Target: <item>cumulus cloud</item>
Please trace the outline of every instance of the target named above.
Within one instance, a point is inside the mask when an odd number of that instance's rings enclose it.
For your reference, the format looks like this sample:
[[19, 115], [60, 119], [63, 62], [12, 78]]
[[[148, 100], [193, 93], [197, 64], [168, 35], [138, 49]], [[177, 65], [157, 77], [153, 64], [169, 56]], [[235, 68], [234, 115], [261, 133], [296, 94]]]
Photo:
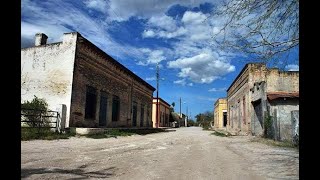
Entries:
[[141, 48], [138, 50], [142, 52], [142, 56], [140, 58], [140, 62], [139, 60], [138, 65], [142, 65], [146, 66], [147, 65], [160, 63], [162, 61], [166, 59], [166, 57], [164, 55], [164, 50], [152, 50], [148, 48]]
[[288, 71], [299, 71], [299, 65], [294, 64], [290, 64], [285, 67]]
[[202, 13], [203, 12], [198, 12], [186, 11], [183, 16], [181, 21], [186, 24], [195, 25], [199, 24], [204, 23], [204, 22], [207, 17], [207, 16]]
[[235, 67], [229, 63], [218, 59], [216, 54], [213, 53], [209, 51], [187, 58], [180, 58], [174, 61], [169, 61], [167, 64], [169, 69], [170, 68], [176, 68], [180, 69], [180, 72], [178, 73], [178, 77], [187, 78], [188, 78], [192, 81], [198, 83], [210, 83], [217, 79], [226, 74], [234, 71]]

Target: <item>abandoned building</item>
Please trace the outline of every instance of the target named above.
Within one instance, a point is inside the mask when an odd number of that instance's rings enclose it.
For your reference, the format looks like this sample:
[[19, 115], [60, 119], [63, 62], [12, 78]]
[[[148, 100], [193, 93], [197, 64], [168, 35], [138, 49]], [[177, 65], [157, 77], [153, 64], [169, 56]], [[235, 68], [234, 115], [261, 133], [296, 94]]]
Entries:
[[35, 46], [21, 49], [21, 101], [27, 100], [31, 100], [35, 95], [46, 100], [51, 110], [59, 109], [62, 106], [64, 110], [65, 123], [62, 124], [67, 127], [152, 127], [152, 117], [151, 119], [153, 92], [156, 89], [146, 82], [96, 46], [77, 32], [64, 33], [62, 42], [47, 44], [47, 36], [41, 32], [35, 35]]
[[[170, 127], [169, 117], [170, 115], [170, 105], [165, 101], [161, 98], [158, 98], [158, 113], [157, 110], [157, 99], [155, 96], [153, 99], [152, 116], [153, 126], [154, 128], [163, 127]], [[156, 118], [157, 116], [158, 114], [158, 118]]]
[[[272, 131], [272, 136], [279, 140], [292, 140], [293, 131], [292, 114], [298, 112], [299, 108], [299, 71], [281, 71], [276, 68], [267, 68], [264, 63], [250, 63], [245, 65], [245, 66], [227, 90], [227, 111], [228, 115], [227, 120], [227, 131], [238, 134], [249, 134], [261, 136], [267, 134], [267, 129]], [[270, 127], [265, 126], [269, 124]]]
[[214, 125], [213, 125], [215, 129], [225, 129], [227, 124], [227, 99], [225, 98], [219, 98], [214, 104]]

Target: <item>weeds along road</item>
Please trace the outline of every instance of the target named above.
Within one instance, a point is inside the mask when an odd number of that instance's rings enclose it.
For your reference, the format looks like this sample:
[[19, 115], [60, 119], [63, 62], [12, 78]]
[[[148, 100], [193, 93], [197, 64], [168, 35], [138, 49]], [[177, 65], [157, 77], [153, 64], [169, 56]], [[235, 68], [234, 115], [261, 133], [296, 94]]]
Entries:
[[177, 128], [176, 131], [144, 135], [136, 135], [128, 137], [123, 137], [103, 139], [93, 139], [82, 137], [73, 137], [69, 139], [57, 140], [50, 141], [44, 140], [21, 141], [21, 179], [27, 179], [134, 179], [299, 179], [299, 153], [296, 149], [290, 148], [283, 148], [270, 146], [257, 142], [251, 142], [252, 137], [245, 136], [222, 137], [211, 135], [211, 131], [204, 131], [199, 127], [190, 127], [186, 128]]

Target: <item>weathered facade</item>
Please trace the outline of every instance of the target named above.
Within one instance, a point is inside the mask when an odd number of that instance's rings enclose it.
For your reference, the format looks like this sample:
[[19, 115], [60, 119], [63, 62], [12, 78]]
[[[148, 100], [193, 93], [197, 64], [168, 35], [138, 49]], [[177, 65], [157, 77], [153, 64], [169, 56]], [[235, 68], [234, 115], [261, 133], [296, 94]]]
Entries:
[[[277, 117], [277, 121], [280, 126], [280, 132], [283, 132], [283, 137], [278, 139], [289, 139], [290, 134], [286, 132], [291, 131], [289, 127], [290, 122], [289, 118], [291, 111], [299, 109], [298, 95], [299, 93], [299, 72], [294, 72], [280, 71], [274, 68], [268, 69], [265, 64], [259, 63], [248, 63], [243, 69], [231, 85], [227, 90], [228, 116], [227, 131], [238, 134], [250, 134], [262, 136], [266, 133], [267, 128], [265, 127], [265, 123], [267, 116]], [[286, 101], [278, 97], [274, 99], [270, 98], [273, 94], [283, 94], [284, 98], [291, 99]], [[282, 126], [285, 129], [281, 129]]]
[[170, 106], [167, 102], [160, 98], [158, 98], [158, 123], [157, 121], [156, 114], [157, 114], [156, 110], [157, 106], [157, 98], [153, 98], [152, 116], [153, 126], [154, 128], [163, 127], [170, 127], [169, 117], [170, 115]]
[[214, 104], [214, 128], [221, 129], [225, 128], [227, 124], [227, 99], [225, 98], [219, 98]]
[[41, 98], [45, 98], [49, 105], [49, 108], [53, 110], [60, 104], [65, 104], [67, 108], [66, 119], [66, 126], [75, 127], [152, 127], [152, 121], [151, 117], [152, 109], [152, 96], [155, 88], [150, 85], [104, 52], [89, 41], [76, 32], [63, 34], [63, 42], [48, 44], [43, 40], [47, 37], [43, 34], [36, 34], [36, 43], [35, 47], [21, 49], [21, 101], [30, 100], [35, 95]]

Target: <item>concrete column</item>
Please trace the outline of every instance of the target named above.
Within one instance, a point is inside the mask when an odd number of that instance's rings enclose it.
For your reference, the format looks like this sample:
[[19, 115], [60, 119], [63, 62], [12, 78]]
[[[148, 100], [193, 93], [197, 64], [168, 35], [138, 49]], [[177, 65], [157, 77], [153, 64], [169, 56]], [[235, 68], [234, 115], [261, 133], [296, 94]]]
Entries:
[[66, 120], [67, 106], [64, 104], [60, 104], [57, 108], [56, 110], [59, 114], [59, 118], [56, 120], [58, 121], [57, 128], [58, 132], [64, 131], [65, 128], [70, 126], [66, 124]]

